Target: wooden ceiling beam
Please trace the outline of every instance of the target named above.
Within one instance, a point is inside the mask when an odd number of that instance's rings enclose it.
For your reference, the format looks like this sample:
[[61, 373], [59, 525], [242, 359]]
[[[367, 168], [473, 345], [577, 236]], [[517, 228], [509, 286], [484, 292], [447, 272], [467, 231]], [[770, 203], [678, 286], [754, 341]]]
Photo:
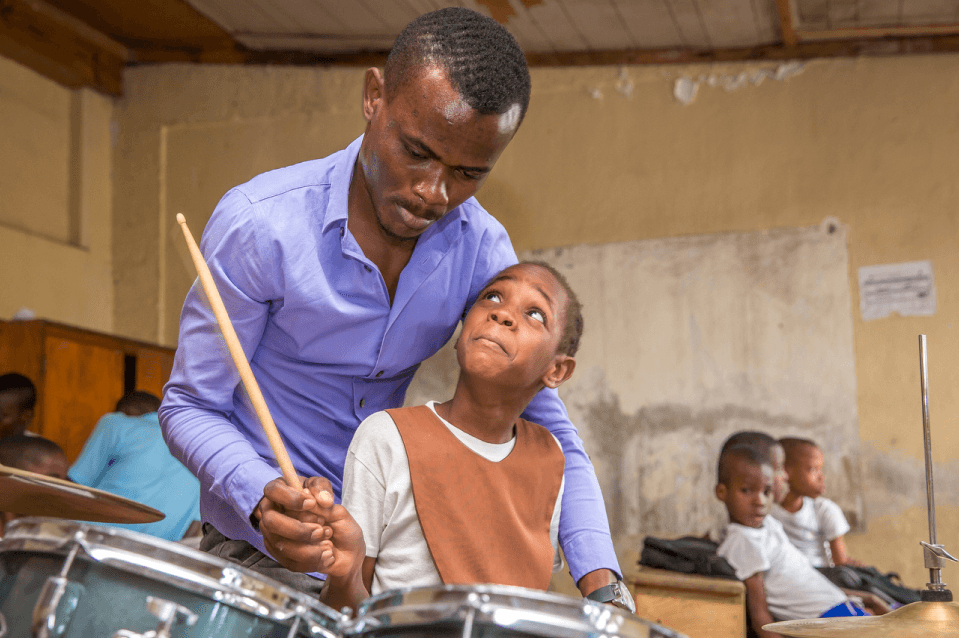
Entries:
[[793, 46], [797, 44], [798, 40], [796, 25], [798, 21], [792, 0], [777, 0], [777, 6], [783, 40], [783, 44], [787, 46]]
[[41, 0], [0, 0], [0, 53], [69, 88], [91, 87], [108, 95], [122, 96], [122, 73], [129, 57], [128, 48]]
[[800, 29], [796, 34], [801, 41], [815, 41], [906, 37], [926, 37], [959, 34], [959, 24], [946, 24], [910, 25], [883, 27], [867, 27], [820, 29]]

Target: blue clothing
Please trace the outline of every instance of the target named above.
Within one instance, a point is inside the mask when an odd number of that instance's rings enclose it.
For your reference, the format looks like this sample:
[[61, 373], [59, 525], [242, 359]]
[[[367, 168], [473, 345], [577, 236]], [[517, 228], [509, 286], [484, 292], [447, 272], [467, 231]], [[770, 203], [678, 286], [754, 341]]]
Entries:
[[[442, 347], [490, 277], [517, 260], [505, 229], [472, 198], [432, 224], [419, 238], [411, 258], [401, 274], [393, 303], [377, 266], [366, 257], [347, 227], [349, 185], [362, 137], [347, 148], [325, 158], [271, 171], [229, 191], [220, 201], [203, 233], [201, 248], [273, 418], [299, 475], [328, 477], [339, 499], [346, 452], [360, 422], [375, 412], [402, 406], [406, 390], [421, 362]], [[202, 518], [230, 539], [244, 540], [265, 552], [262, 536], [253, 530], [248, 517], [262, 497], [265, 484], [281, 476], [266, 438], [252, 408], [198, 281], [185, 298], [173, 373], [165, 389], [160, 418], [169, 447], [200, 479]], [[562, 445], [567, 461], [560, 540], [574, 579], [598, 568], [618, 569], [599, 486], [583, 445], [555, 390], [544, 390], [537, 395], [523, 416], [550, 429]]]
[[855, 617], [870, 616], [871, 614], [848, 600], [831, 608], [822, 614], [819, 618], [844, 617]]
[[158, 416], [155, 412], [140, 416], [130, 416], [117, 412], [107, 414], [100, 419], [78, 458], [68, 472], [68, 477], [77, 483], [101, 490], [147, 505], [164, 513], [164, 520], [145, 524], [114, 524], [116, 526], [174, 541], [182, 539], [191, 522], [199, 519], [199, 481], [185, 466], [172, 456], [162, 437]]

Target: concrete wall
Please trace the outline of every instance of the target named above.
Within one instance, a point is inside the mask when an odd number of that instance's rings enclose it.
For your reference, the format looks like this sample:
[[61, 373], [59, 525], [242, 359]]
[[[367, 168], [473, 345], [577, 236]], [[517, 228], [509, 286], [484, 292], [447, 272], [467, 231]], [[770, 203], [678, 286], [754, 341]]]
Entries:
[[[916, 586], [926, 581], [918, 542], [927, 538], [923, 473], [917, 334], [930, 335], [930, 385], [940, 542], [959, 549], [959, 433], [954, 426], [959, 402], [959, 372], [951, 365], [956, 353], [957, 215], [959, 56], [813, 61], [800, 66], [734, 65], [564, 69], [535, 69], [533, 100], [526, 121], [484, 187], [479, 199], [508, 227], [517, 250], [814, 225], [834, 216], [847, 230], [864, 511], [863, 529], [847, 539], [853, 556], [901, 574]], [[116, 281], [115, 327], [122, 335], [174, 344], [179, 303], [193, 274], [172, 217], [185, 213], [196, 236], [222, 192], [259, 171], [334, 151], [363, 129], [359, 109], [361, 70], [163, 66], [128, 71], [126, 96], [117, 107], [120, 136], [116, 159], [114, 249]], [[862, 265], [932, 259], [937, 284], [938, 314], [927, 318], [889, 318], [864, 323], [859, 316], [856, 269]], [[653, 383], [657, 369], [637, 360], [637, 384]], [[619, 544], [625, 567], [634, 548]]]
[[0, 58], [0, 272], [4, 281], [0, 289], [0, 317], [8, 319], [24, 307], [37, 316], [99, 331], [113, 330], [112, 215], [112, 143], [113, 101], [89, 90], [70, 91], [5, 58]]

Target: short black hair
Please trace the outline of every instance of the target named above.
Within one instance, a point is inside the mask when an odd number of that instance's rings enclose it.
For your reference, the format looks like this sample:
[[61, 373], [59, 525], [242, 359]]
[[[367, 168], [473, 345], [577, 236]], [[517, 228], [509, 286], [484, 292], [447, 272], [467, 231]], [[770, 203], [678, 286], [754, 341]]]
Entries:
[[0, 376], [0, 392], [13, 391], [25, 391], [25, 397], [22, 403], [22, 408], [26, 410], [34, 409], [37, 401], [37, 392], [34, 383], [27, 377], [18, 373], [8, 373]]
[[43, 462], [45, 456], [53, 455], [65, 455], [64, 450], [56, 442], [43, 437], [18, 434], [0, 438], [0, 464], [18, 469], [26, 470], [30, 466]]
[[158, 411], [161, 403], [160, 398], [146, 391], [136, 390], [127, 394], [118, 401], [115, 408], [116, 412], [121, 412], [130, 416], [139, 416]]
[[799, 460], [799, 458], [808, 448], [819, 449], [819, 446], [813, 441], [809, 439], [797, 437], [784, 437], [778, 441], [782, 445], [785, 455], [785, 464], [790, 464]]
[[723, 448], [720, 454], [717, 471], [717, 480], [719, 484], [728, 486], [731, 479], [732, 468], [734, 461], [740, 460], [754, 466], [769, 465], [770, 461], [755, 447], [751, 445], [739, 444]]
[[759, 431], [739, 431], [730, 436], [725, 442], [722, 447], [721, 454], [728, 448], [735, 446], [748, 446], [754, 448], [758, 453], [763, 461], [773, 465], [772, 449], [781, 443], [769, 434]]
[[475, 11], [460, 7], [449, 7], [424, 14], [408, 24], [396, 39], [387, 60], [384, 73], [385, 87], [387, 100], [392, 100], [398, 88], [410, 79], [412, 72], [430, 66], [437, 66], [445, 70], [450, 83], [468, 105], [483, 115], [506, 113], [515, 103], [520, 106], [520, 122], [525, 115], [529, 103], [531, 83], [525, 55], [513, 36], [506, 28], [494, 20]]

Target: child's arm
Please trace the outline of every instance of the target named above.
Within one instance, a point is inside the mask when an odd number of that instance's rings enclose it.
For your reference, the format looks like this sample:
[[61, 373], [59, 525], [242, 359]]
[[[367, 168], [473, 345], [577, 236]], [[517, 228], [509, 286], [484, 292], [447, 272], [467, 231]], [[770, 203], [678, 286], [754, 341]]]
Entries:
[[861, 599], [866, 610], [875, 616], [882, 615], [891, 611], [891, 607], [880, 597], [870, 592], [842, 588], [842, 591], [848, 596], [855, 597]]
[[858, 567], [864, 566], [860, 561], [853, 559], [848, 555], [844, 540], [844, 536], [839, 536], [829, 542], [831, 555], [833, 562], [836, 566], [843, 565], [850, 565]]
[[780, 634], [764, 630], [762, 626], [775, 622], [768, 608], [766, 601], [763, 577], [761, 572], [757, 572], [743, 581], [746, 588], [746, 600], [753, 629], [760, 638], [783, 638]]

